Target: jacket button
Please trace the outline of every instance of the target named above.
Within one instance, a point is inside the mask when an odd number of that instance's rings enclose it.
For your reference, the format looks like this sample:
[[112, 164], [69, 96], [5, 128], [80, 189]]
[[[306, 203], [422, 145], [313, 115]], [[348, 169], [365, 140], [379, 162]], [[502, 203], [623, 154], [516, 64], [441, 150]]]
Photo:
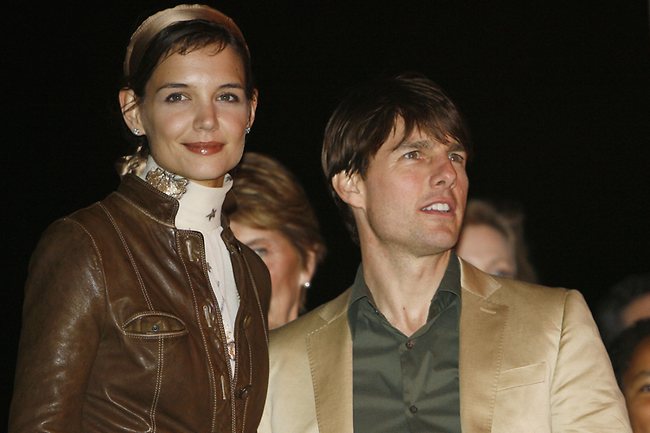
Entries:
[[252, 385], [246, 385], [238, 391], [237, 396], [238, 398], [242, 399], [246, 399], [248, 396], [252, 387]]

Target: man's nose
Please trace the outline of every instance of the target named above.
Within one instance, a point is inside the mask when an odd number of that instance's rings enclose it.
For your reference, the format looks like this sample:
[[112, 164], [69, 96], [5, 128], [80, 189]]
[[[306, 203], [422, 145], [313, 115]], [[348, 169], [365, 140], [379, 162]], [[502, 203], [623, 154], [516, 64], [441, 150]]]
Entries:
[[456, 167], [449, 157], [445, 156], [440, 158], [433, 162], [432, 173], [432, 182], [433, 186], [445, 186], [450, 187], [455, 184], [457, 177], [457, 169]]

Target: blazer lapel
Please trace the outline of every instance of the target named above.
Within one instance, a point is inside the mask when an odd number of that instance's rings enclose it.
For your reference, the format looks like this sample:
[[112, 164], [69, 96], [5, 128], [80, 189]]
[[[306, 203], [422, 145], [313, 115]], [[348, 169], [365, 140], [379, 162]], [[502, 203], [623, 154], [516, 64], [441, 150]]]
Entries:
[[352, 344], [347, 315], [347, 309], [350, 291], [345, 295], [341, 296], [328, 305], [322, 312], [321, 316], [327, 323], [307, 336], [308, 354], [313, 382], [317, 420], [320, 433], [353, 433]]
[[488, 298], [493, 292], [499, 289], [500, 284], [494, 279], [461, 261], [461, 285], [462, 289], [461, 302], [459, 365], [460, 385], [461, 427], [463, 431], [470, 431], [474, 433], [490, 433], [492, 424], [497, 385], [501, 362], [504, 330], [508, 315], [508, 307], [490, 302]]

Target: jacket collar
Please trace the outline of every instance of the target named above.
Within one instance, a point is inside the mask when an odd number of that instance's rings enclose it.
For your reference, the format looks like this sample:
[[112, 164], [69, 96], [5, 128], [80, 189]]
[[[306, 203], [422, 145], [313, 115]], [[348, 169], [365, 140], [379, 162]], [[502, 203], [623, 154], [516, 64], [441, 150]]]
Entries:
[[[177, 200], [158, 190], [136, 175], [132, 174], [126, 174], [122, 179], [117, 192], [143, 212], [162, 223], [171, 226], [175, 226], [175, 219], [180, 204]], [[222, 211], [221, 220], [223, 230], [222, 237], [226, 243], [236, 245], [238, 244], [229, 226], [229, 219]], [[229, 197], [233, 194], [231, 189], [227, 196], [225, 202], [233, 199]]]
[[[307, 343], [310, 368], [312, 375], [314, 390], [318, 428], [319, 433], [352, 433], [353, 427], [352, 354], [352, 345], [347, 313], [347, 309], [351, 292], [349, 289], [319, 310], [319, 317], [326, 322], [307, 335]], [[330, 416], [326, 414], [336, 414], [336, 416]]]
[[[459, 259], [461, 271], [462, 306], [460, 324], [460, 347], [459, 362], [461, 406], [461, 423], [464, 431], [479, 433], [489, 433], [493, 418], [496, 388], [503, 351], [501, 345], [508, 314], [508, 306], [492, 302], [489, 298], [502, 286], [497, 280]], [[352, 404], [352, 345], [347, 313], [351, 292], [350, 288], [338, 297], [321, 308], [318, 313], [324, 323], [308, 335], [307, 339], [310, 367], [313, 379], [317, 414], [337, 414], [337, 416], [317, 416], [320, 433], [330, 433], [353, 432]]]
[[117, 191], [125, 198], [132, 203], [139, 209], [153, 218], [169, 226], [174, 226], [175, 218], [178, 211], [179, 203], [177, 200], [161, 192], [134, 174], [126, 174], [122, 179]]
[[508, 316], [508, 306], [492, 301], [492, 295], [502, 286], [496, 279], [461, 260], [461, 274], [462, 302], [460, 324], [459, 362], [461, 409], [461, 424], [463, 431], [471, 431], [477, 433], [489, 433], [493, 423], [494, 407], [496, 397], [497, 381], [499, 376], [503, 354], [503, 339]]

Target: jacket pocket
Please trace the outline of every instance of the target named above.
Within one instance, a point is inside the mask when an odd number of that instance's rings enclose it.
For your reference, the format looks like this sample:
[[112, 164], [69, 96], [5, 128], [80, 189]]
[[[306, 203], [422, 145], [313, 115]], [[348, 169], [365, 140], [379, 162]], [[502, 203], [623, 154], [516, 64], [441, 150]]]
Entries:
[[149, 311], [136, 314], [128, 319], [121, 328], [127, 336], [139, 338], [149, 338], [153, 339], [175, 337], [186, 335], [188, 331], [183, 321], [178, 317], [168, 313], [155, 311]]
[[503, 390], [516, 387], [530, 385], [544, 382], [546, 378], [546, 362], [541, 362], [535, 364], [514, 368], [502, 371], [499, 378], [497, 390]]

